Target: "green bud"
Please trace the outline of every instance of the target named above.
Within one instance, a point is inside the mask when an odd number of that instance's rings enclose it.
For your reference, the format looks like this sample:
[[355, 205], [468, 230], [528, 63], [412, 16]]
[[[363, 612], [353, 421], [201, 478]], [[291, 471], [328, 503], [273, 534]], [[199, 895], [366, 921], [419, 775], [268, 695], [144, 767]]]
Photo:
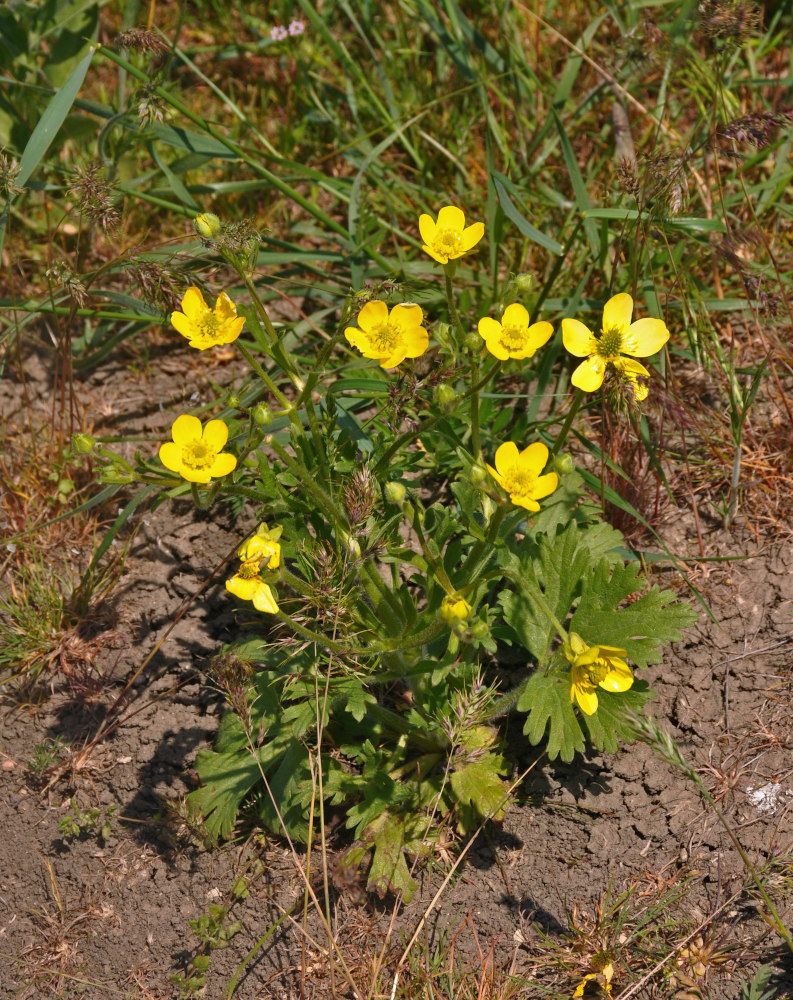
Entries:
[[358, 559], [361, 555], [361, 547], [359, 542], [355, 537], [348, 535], [345, 540], [346, 549], [350, 558], [354, 560]]
[[452, 386], [446, 383], [441, 383], [435, 388], [434, 395], [435, 400], [445, 412], [449, 412], [453, 407], [456, 398], [456, 394]]
[[211, 213], [205, 213], [197, 216], [193, 221], [195, 229], [198, 235], [205, 239], [212, 239], [219, 233], [221, 226], [219, 218], [215, 215]]
[[81, 455], [87, 455], [91, 453], [96, 443], [95, 437], [85, 433], [75, 433], [72, 439], [72, 446], [75, 453]]
[[464, 344], [467, 350], [472, 353], [475, 353], [480, 351], [483, 345], [483, 340], [479, 334], [471, 332], [465, 338]]
[[133, 468], [121, 460], [117, 463], [111, 464], [99, 470], [97, 478], [100, 483], [124, 485], [135, 481], [135, 474]]
[[519, 293], [524, 295], [530, 292], [534, 285], [534, 276], [529, 273], [520, 273], [515, 276], [514, 281], [516, 289]]
[[240, 403], [240, 398], [236, 395], [232, 395], [228, 397], [227, 404], [229, 408], [235, 409], [239, 407]]
[[472, 640], [480, 641], [486, 638], [490, 631], [487, 623], [483, 621], [478, 621], [469, 629]]
[[554, 456], [551, 464], [555, 471], [560, 474], [567, 474], [573, 471], [575, 467], [574, 462], [570, 454], [566, 453], [562, 453]]
[[470, 475], [471, 482], [475, 485], [480, 485], [487, 480], [487, 471], [480, 465], [471, 466]]
[[384, 491], [386, 502], [398, 505], [403, 503], [406, 497], [407, 492], [405, 487], [402, 483], [395, 481], [385, 483]]
[[253, 412], [253, 418], [255, 423], [260, 426], [266, 426], [270, 424], [272, 420], [272, 413], [269, 408], [269, 407], [264, 404], [258, 404]]

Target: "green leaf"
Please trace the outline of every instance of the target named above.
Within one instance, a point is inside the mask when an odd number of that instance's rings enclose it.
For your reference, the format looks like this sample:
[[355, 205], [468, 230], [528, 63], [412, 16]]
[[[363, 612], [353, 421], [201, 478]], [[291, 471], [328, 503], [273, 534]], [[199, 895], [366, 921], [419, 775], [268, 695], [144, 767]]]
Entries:
[[606, 691], [601, 688], [597, 688], [598, 704], [597, 710], [591, 717], [581, 713], [581, 721], [590, 741], [598, 750], [613, 753], [618, 749], [620, 737], [626, 743], [634, 742], [637, 738], [635, 729], [630, 720], [629, 713], [641, 713], [646, 702], [655, 696], [645, 681], [637, 680], [629, 691], [621, 693], [614, 693]]
[[215, 839], [229, 837], [233, 831], [239, 809], [244, 799], [260, 779], [260, 771], [255, 758], [248, 753], [235, 752], [225, 753], [203, 750], [198, 753], [196, 759], [196, 769], [203, 783], [202, 787], [188, 794], [187, 801], [191, 808], [201, 812], [207, 832]]
[[451, 787], [457, 801], [458, 809], [458, 828], [461, 833], [474, 832], [483, 818], [500, 820], [504, 815], [508, 799], [508, 786], [499, 776], [507, 772], [505, 761], [499, 754], [489, 752], [451, 772], [450, 780]]
[[547, 753], [550, 760], [560, 756], [562, 760], [568, 762], [572, 760], [576, 752], [583, 752], [585, 748], [585, 738], [571, 702], [569, 674], [556, 671], [546, 673], [537, 670], [529, 679], [517, 703], [517, 709], [528, 713], [523, 729], [532, 744], [537, 745], [547, 735]]
[[[405, 901], [409, 902], [417, 886], [415, 881], [411, 878], [407, 863], [406, 852], [409, 844], [406, 823], [412, 821], [411, 826], [417, 821], [412, 817], [408, 820], [385, 811], [365, 832], [373, 847], [373, 856], [368, 878], [367, 887], [383, 898], [388, 891], [402, 891]], [[410, 843], [412, 847], [420, 846], [420, 838], [418, 845]]]
[[519, 193], [512, 183], [503, 175], [495, 171], [490, 177], [498, 197], [501, 208], [506, 216], [513, 222], [522, 235], [543, 247], [550, 252], [558, 256], [563, 253], [563, 247], [558, 241], [546, 235], [528, 222], [511, 199], [508, 191], [508, 187], [519, 197]]

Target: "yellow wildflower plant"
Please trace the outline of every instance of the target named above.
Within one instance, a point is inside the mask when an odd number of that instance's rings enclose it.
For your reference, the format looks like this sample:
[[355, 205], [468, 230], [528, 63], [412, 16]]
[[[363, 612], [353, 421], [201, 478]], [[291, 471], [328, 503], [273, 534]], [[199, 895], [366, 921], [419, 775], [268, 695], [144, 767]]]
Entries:
[[225, 583], [227, 591], [244, 600], [250, 600], [257, 610], [272, 614], [278, 613], [278, 606], [271, 588], [261, 577], [262, 566], [268, 569], [276, 569], [280, 564], [281, 547], [279, 541], [282, 529], [278, 526], [269, 530], [266, 524], [261, 524], [256, 533], [245, 541], [238, 549], [241, 566], [235, 575]]
[[172, 441], [163, 444], [159, 450], [160, 460], [167, 469], [177, 473], [189, 482], [205, 484], [213, 478], [220, 478], [229, 474], [236, 468], [237, 461], [234, 455], [222, 451], [228, 439], [228, 427], [221, 419], [210, 420], [203, 428], [200, 420], [193, 415], [185, 414], [178, 417], [171, 427]]
[[634, 680], [633, 673], [625, 660], [626, 650], [601, 644], [590, 646], [576, 633], [571, 633], [569, 646], [565, 647], [565, 654], [571, 665], [571, 701], [575, 701], [586, 715], [592, 715], [597, 711], [598, 705], [597, 687], [619, 694], [630, 689]]
[[178, 332], [188, 340], [190, 346], [202, 351], [212, 347], [231, 343], [239, 337], [245, 321], [244, 317], [238, 316], [235, 305], [224, 291], [218, 297], [214, 308], [209, 308], [199, 288], [192, 286], [186, 291], [182, 301], [182, 312], [174, 311], [171, 316], [171, 323]]
[[422, 249], [440, 264], [445, 264], [470, 252], [481, 239], [484, 234], [484, 223], [478, 222], [466, 227], [464, 212], [455, 206], [445, 206], [440, 209], [436, 222], [429, 214], [422, 214], [419, 219], [419, 229], [423, 244]]
[[487, 464], [487, 469], [496, 481], [509, 495], [512, 503], [533, 512], [540, 511], [539, 500], [549, 495], [558, 487], [558, 476], [555, 472], [540, 475], [548, 460], [549, 451], [546, 445], [540, 442], [535, 442], [520, 452], [514, 442], [506, 442], [497, 449], [495, 456], [495, 468]]
[[272, 529], [268, 529], [266, 524], [261, 524], [257, 529], [256, 533], [244, 542], [237, 551], [241, 560], [257, 558], [266, 565], [267, 569], [277, 569], [280, 565], [280, 559], [281, 547], [279, 541], [282, 531], [281, 527], [277, 526]]
[[550, 339], [554, 330], [549, 322], [537, 322], [530, 325], [530, 316], [525, 307], [517, 302], [506, 307], [500, 322], [489, 317], [480, 318], [477, 331], [484, 340], [488, 351], [500, 360], [529, 358]]
[[621, 293], [611, 297], [604, 306], [601, 335], [597, 336], [578, 320], [566, 318], [562, 322], [563, 344], [573, 356], [586, 358], [574, 371], [571, 380], [573, 385], [586, 392], [596, 391], [602, 384], [607, 367], [611, 365], [618, 375], [630, 383], [637, 401], [645, 399], [648, 393], [646, 382], [650, 374], [635, 358], [652, 356], [663, 347], [670, 335], [665, 323], [660, 319], [644, 318], [631, 323], [633, 308], [633, 299], [628, 293]]
[[349, 327], [344, 330], [346, 340], [361, 352], [364, 357], [377, 360], [382, 368], [389, 369], [397, 366], [406, 358], [420, 357], [429, 347], [428, 331], [422, 326], [423, 314], [420, 305], [407, 303], [396, 305], [389, 311], [387, 304], [380, 300], [372, 300], [364, 305], [357, 318], [358, 327]]

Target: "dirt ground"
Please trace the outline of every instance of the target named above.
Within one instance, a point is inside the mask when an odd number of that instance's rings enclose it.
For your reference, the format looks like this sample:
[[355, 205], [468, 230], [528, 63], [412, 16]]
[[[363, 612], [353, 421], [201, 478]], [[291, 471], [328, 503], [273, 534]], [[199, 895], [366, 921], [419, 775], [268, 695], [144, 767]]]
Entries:
[[[78, 699], [63, 685], [35, 711], [5, 700], [2, 729], [0, 872], [0, 997], [178, 998], [168, 976], [184, 970], [199, 943], [187, 923], [227, 900], [237, 876], [246, 874], [251, 892], [230, 911], [242, 928], [223, 950], [213, 950], [205, 997], [222, 998], [238, 965], [261, 936], [304, 892], [285, 844], [261, 835], [206, 851], [182, 822], [178, 799], [196, 785], [193, 764], [198, 750], [211, 745], [224, 704], [207, 679], [209, 660], [239, 629], [223, 587], [224, 567], [242, 533], [223, 509], [197, 514], [186, 500], [143, 513], [114, 602], [109, 636], [96, 665], [107, 681], [95, 697]], [[504, 822], [479, 840], [427, 921], [424, 935], [430, 945], [446, 932], [462, 956], [492, 953], [516, 972], [536, 970], [536, 997], [544, 996], [551, 972], [535, 961], [573, 920], [584, 929], [601, 908], [617, 907], [628, 927], [655, 906], [663, 918], [683, 924], [729, 961], [706, 963], [697, 996], [729, 999], [740, 995], [739, 981], [761, 963], [771, 964], [778, 997], [793, 996], [793, 964], [757, 912], [757, 901], [735, 847], [692, 784], [642, 744], [608, 757], [593, 755], [568, 765], [538, 760]], [[793, 548], [786, 539], [754, 537], [739, 521], [729, 533], [713, 527], [706, 536], [707, 555], [736, 558], [696, 564], [698, 550], [690, 511], [676, 509], [660, 527], [670, 548], [696, 568], [696, 580], [717, 621], [705, 614], [663, 661], [645, 675], [658, 694], [651, 711], [675, 735], [688, 760], [696, 765], [754, 863], [791, 898], [793, 878]], [[212, 396], [190, 357], [168, 351], [170, 371], [155, 364], [146, 372], [119, 360], [76, 384], [80, 401], [105, 433], [147, 433], [155, 443], [177, 413]], [[302, 954], [299, 934], [286, 920], [246, 968], [235, 995], [241, 998], [296, 997]], [[74, 769], [36, 775], [27, 767], [38, 744], [59, 735], [76, 746], [95, 735], [129, 676], [150, 656], [124, 701], [120, 724]], [[353, 956], [385, 932], [391, 913], [389, 902], [364, 898], [356, 885], [337, 888], [334, 904], [340, 938]], [[72, 812], [71, 800], [104, 816], [115, 806], [106, 840], [96, 828], [70, 840], [59, 831], [59, 821]], [[421, 890], [399, 917], [399, 927], [411, 931], [442, 880], [445, 869], [438, 863], [420, 876]], [[53, 387], [49, 361], [33, 354], [25, 361], [27, 391], [45, 410]], [[21, 422], [21, 384], [11, 371], [0, 386], [0, 404], [9, 426]], [[306, 996], [328, 996], [326, 964], [308, 944]], [[509, 736], [516, 772], [536, 756], [515, 725]], [[675, 996], [685, 982], [659, 988], [648, 981], [632, 997]], [[230, 382], [236, 373], [229, 362], [211, 373], [216, 385]], [[615, 963], [615, 996], [622, 990], [619, 957]], [[661, 583], [674, 584], [675, 573], [657, 570]], [[670, 966], [690, 969], [681, 952]], [[195, 601], [190, 598], [214, 572], [215, 576]]]

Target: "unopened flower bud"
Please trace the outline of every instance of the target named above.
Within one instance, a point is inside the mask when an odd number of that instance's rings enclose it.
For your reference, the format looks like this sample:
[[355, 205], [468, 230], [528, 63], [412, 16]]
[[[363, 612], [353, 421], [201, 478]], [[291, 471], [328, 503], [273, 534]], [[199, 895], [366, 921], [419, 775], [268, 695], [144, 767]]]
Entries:
[[479, 464], [471, 466], [470, 475], [471, 482], [475, 485], [480, 485], [487, 480], [487, 471]]
[[235, 409], [239, 407], [240, 403], [240, 398], [236, 395], [232, 395], [228, 397], [227, 404], [229, 408]]
[[524, 295], [530, 292], [534, 285], [534, 277], [532, 274], [523, 272], [516, 275], [514, 281], [516, 290], [520, 293]]
[[402, 483], [395, 481], [385, 483], [384, 491], [385, 497], [387, 502], [398, 505], [403, 503], [406, 497], [407, 492], [405, 487]]
[[72, 446], [75, 453], [81, 455], [87, 455], [91, 453], [96, 443], [95, 437], [85, 433], [75, 433], [72, 439]]
[[471, 615], [472, 611], [470, 604], [458, 593], [450, 595], [446, 595], [443, 599], [439, 612], [440, 619], [449, 625], [453, 627], [468, 621]]
[[560, 474], [567, 474], [573, 471], [575, 467], [572, 457], [569, 453], [564, 453], [557, 455], [555, 455], [551, 463], [555, 471]]
[[219, 233], [221, 225], [219, 218], [215, 215], [211, 213], [205, 213], [197, 216], [193, 221], [195, 229], [198, 235], [205, 239], [212, 239]]
[[470, 635], [472, 640], [480, 641], [486, 638], [489, 633], [489, 627], [487, 623], [483, 621], [478, 621], [469, 629]]
[[453, 408], [454, 402], [456, 398], [456, 394], [452, 386], [446, 383], [441, 383], [435, 388], [434, 395], [435, 400], [445, 412], [449, 412]]
[[135, 473], [131, 466], [127, 463], [120, 459], [117, 463], [111, 464], [99, 470], [97, 477], [100, 483], [107, 484], [125, 485], [135, 481]]
[[270, 424], [272, 420], [272, 414], [268, 406], [264, 404], [260, 404], [254, 409], [253, 418], [255, 423], [260, 426], [266, 426]]
[[464, 342], [466, 349], [471, 353], [479, 352], [483, 345], [483, 341], [479, 334], [471, 332], [467, 335]]

